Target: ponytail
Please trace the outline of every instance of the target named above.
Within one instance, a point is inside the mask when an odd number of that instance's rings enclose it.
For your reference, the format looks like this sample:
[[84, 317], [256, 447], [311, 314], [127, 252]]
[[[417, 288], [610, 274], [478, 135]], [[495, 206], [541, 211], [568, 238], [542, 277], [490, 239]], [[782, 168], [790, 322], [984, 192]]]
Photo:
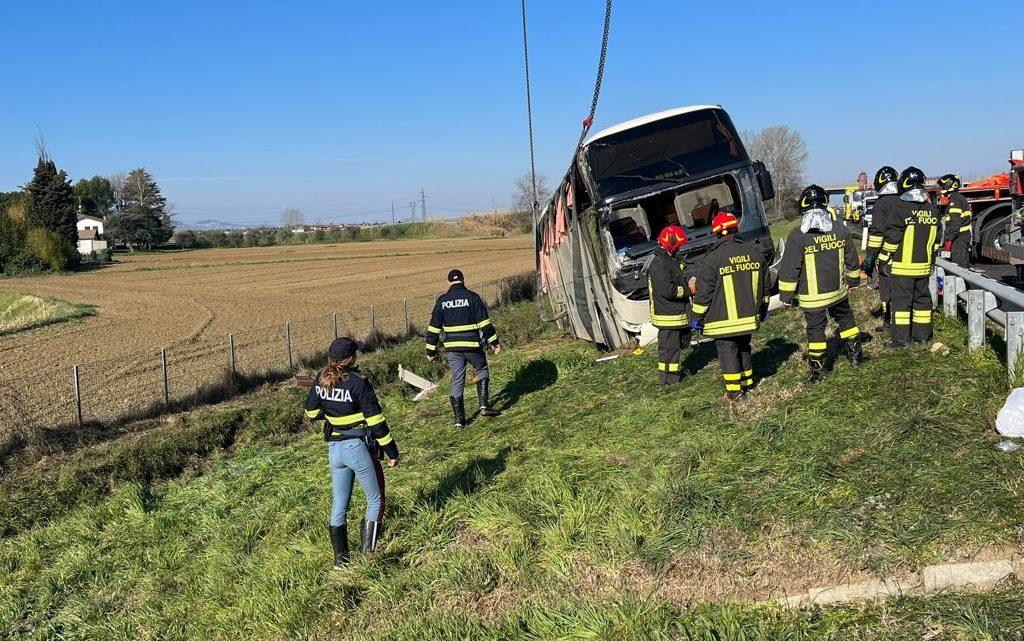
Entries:
[[345, 383], [348, 379], [349, 373], [355, 360], [355, 356], [350, 356], [346, 358], [338, 360], [329, 358], [327, 365], [320, 375], [319, 380], [319, 386], [326, 389], [332, 389], [340, 381]]

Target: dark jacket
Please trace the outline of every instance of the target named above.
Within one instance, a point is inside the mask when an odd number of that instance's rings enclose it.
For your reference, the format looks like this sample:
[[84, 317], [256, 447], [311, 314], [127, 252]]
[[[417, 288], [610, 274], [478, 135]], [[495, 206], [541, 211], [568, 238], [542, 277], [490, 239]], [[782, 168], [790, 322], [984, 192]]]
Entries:
[[797, 228], [792, 231], [787, 240], [779, 274], [780, 301], [789, 303], [796, 299], [801, 307], [808, 309], [826, 308], [847, 298], [849, 288], [860, 284], [860, 269], [856, 248], [846, 227], [842, 225], [834, 225], [831, 231], [827, 233], [811, 230], [804, 232]]
[[939, 247], [939, 216], [935, 205], [929, 202], [916, 202], [899, 199], [895, 205], [887, 224], [883, 246], [883, 251], [879, 259], [890, 264], [892, 276], [923, 278], [930, 275], [936, 252]]
[[971, 234], [972, 212], [970, 203], [960, 192], [953, 192], [948, 197], [950, 202], [945, 208], [943, 220], [945, 224], [944, 242], [969, 242]]
[[446, 351], [461, 352], [483, 351], [485, 345], [497, 346], [499, 342], [496, 332], [489, 318], [487, 307], [478, 294], [457, 283], [451, 286], [449, 290], [436, 300], [426, 338], [426, 348], [429, 354], [435, 354], [440, 340]]
[[685, 265], [679, 260], [672, 256], [662, 247], [657, 247], [648, 270], [648, 282], [651, 322], [655, 327], [663, 329], [680, 329], [689, 327], [687, 313], [690, 292], [683, 272]]
[[319, 374], [305, 401], [305, 412], [307, 417], [314, 420], [323, 419], [325, 441], [337, 441], [371, 436], [391, 459], [398, 459], [398, 448], [391, 433], [372, 385], [359, 371], [352, 370], [345, 381], [339, 381], [331, 388], [321, 387]]
[[732, 236], [726, 236], [704, 257], [696, 278], [696, 289], [691, 310], [695, 318], [703, 319], [703, 331], [706, 336], [726, 337], [750, 334], [758, 328], [761, 316], [768, 303], [767, 280], [768, 276], [767, 261], [757, 247]]
[[869, 226], [868, 247], [868, 252], [876, 254], [880, 252], [883, 244], [886, 227], [895, 203], [899, 202], [899, 197], [894, 194], [885, 194], [878, 197], [872, 209], [872, 219]]

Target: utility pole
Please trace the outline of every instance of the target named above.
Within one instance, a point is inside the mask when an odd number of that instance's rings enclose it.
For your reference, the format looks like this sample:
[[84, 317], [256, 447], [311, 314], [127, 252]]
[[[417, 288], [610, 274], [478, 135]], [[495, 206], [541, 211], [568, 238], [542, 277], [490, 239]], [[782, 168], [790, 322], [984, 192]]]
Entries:
[[415, 201], [411, 201], [409, 205], [410, 207], [411, 212], [410, 217], [410, 221], [414, 222], [415, 220], [416, 203]]
[[424, 222], [427, 218], [427, 214], [425, 194], [423, 187], [420, 191], [421, 201], [421, 212]]
[[393, 224], [395, 224], [396, 220], [394, 202], [392, 199], [391, 203], [392, 223]]

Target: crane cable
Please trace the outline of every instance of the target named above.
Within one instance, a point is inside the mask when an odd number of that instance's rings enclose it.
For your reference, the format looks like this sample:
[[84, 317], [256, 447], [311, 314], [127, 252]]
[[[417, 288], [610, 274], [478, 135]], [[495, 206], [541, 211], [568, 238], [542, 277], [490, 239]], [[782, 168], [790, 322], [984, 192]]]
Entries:
[[[532, 193], [531, 206], [533, 225], [536, 231], [538, 202], [534, 136], [532, 117], [532, 101], [529, 65], [526, 8], [526, 0], [521, 0], [522, 24], [525, 77], [528, 120]], [[582, 144], [587, 133], [592, 125], [599, 99], [607, 53], [613, 0], [606, 0], [602, 40], [597, 72], [590, 110], [583, 122], [583, 127], [572, 157], [574, 157]]]

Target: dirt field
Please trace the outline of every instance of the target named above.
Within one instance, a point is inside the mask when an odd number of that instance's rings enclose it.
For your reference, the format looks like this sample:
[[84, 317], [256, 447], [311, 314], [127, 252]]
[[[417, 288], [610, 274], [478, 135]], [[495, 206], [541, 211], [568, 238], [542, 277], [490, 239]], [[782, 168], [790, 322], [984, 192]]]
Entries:
[[[94, 392], [86, 414], [107, 415], [118, 409], [108, 405], [137, 405], [124, 381], [142, 373], [159, 378], [159, 349], [168, 346], [174, 378], [172, 394], [185, 390], [187, 380], [197, 380], [224, 366], [228, 333], [236, 333], [241, 371], [263, 369], [268, 350], [287, 361], [283, 325], [291, 319], [296, 353], [319, 348], [332, 336], [331, 313], [338, 313], [342, 331], [364, 332], [369, 329], [370, 304], [377, 304], [378, 326], [392, 331], [403, 325], [401, 299], [409, 298], [412, 323], [426, 323], [431, 297], [444, 290], [447, 270], [459, 266], [466, 274], [469, 286], [533, 268], [530, 236], [482, 239], [414, 240], [240, 249], [195, 250], [187, 252], [120, 256], [117, 264], [93, 272], [0, 281], [0, 291], [19, 291], [97, 305], [97, 316], [0, 338], [0, 379], [21, 389], [31, 386], [32, 379], [54, 377], [63, 412], [70, 383], [64, 384], [73, 363], [83, 364], [84, 389]], [[125, 390], [115, 399], [94, 400], [116, 386]], [[160, 380], [147, 380], [145, 391], [159, 393]], [[24, 404], [36, 406], [36, 399], [22, 399]]]

